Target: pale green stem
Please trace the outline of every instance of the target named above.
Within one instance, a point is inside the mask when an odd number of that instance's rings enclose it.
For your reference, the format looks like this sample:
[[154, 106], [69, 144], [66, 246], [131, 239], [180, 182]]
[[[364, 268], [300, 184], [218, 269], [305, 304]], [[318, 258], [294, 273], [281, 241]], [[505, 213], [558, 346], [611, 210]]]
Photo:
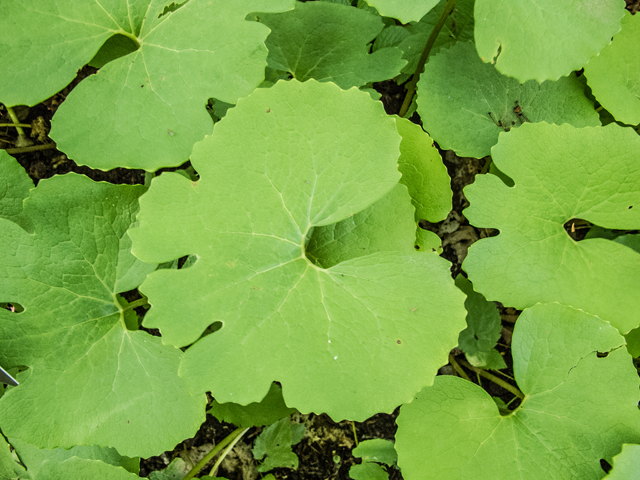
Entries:
[[22, 125], [19, 121], [19, 120], [12, 107], [5, 106], [9, 115], [13, 122], [13, 125], [16, 129], [19, 135], [20, 136], [25, 137], [25, 133], [21, 126]]
[[50, 143], [51, 144], [38, 145], [23, 147], [12, 148], [2, 149], [3, 150], [10, 154], [15, 154], [26, 153], [36, 151], [57, 148], [56, 144]]
[[449, 354], [449, 360], [451, 364], [454, 369], [459, 375], [461, 377], [468, 381], [471, 381], [467, 374], [464, 371], [460, 366], [453, 355]]
[[223, 449], [231, 443], [235, 444], [234, 440], [242, 436], [249, 428], [245, 428], [239, 427], [226, 437], [200, 460], [187, 474], [182, 480], [190, 480], [195, 477], [205, 465]]
[[399, 113], [399, 117], [404, 117], [409, 109], [416, 90], [416, 85], [423, 70], [429, 55], [442, 28], [446, 20], [453, 10], [456, 0], [448, 0], [442, 13], [438, 21], [430, 35], [420, 58], [415, 72], [411, 80], [407, 86], [407, 93]]
[[217, 472], [220, 465], [228, 453], [232, 450], [249, 428], [247, 428], [237, 436], [225, 449], [218, 458], [210, 471], [209, 476], [214, 476]]
[[27, 128], [31, 128], [31, 125], [27, 124], [15, 123], [0, 123], [0, 127], [16, 127], [16, 128], [20, 127]]
[[470, 369], [503, 388], [516, 396], [521, 399], [524, 399], [525, 395], [518, 389], [512, 385], [499, 378], [480, 368], [474, 367], [464, 360], [460, 360], [459, 363], [463, 366]]
[[352, 421], [351, 423], [352, 423], [353, 434], [354, 436], [355, 446], [357, 447], [359, 444], [357, 436], [355, 422]]

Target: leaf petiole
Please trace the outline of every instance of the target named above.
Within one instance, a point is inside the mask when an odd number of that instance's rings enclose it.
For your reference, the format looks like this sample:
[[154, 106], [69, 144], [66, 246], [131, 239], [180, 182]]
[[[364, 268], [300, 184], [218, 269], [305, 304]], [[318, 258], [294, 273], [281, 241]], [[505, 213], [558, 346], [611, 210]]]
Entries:
[[191, 469], [183, 479], [184, 480], [189, 480], [195, 477], [205, 465], [223, 449], [228, 445], [230, 448], [226, 449], [218, 460], [214, 466], [215, 469], [226, 455], [246, 432], [249, 428], [239, 427], [226, 437], [209, 452]]
[[403, 118], [409, 109], [416, 90], [416, 85], [423, 70], [429, 55], [442, 28], [445, 22], [455, 6], [456, 0], [448, 0], [442, 13], [428, 39], [422, 54], [418, 62], [415, 73], [407, 86], [407, 92], [404, 100], [398, 115]]

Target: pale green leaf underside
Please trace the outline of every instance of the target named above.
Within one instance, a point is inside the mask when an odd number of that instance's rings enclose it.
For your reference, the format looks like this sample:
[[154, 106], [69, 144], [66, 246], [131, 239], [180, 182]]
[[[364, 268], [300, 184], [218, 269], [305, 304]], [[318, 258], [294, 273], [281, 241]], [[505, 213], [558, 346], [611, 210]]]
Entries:
[[399, 140], [394, 121], [385, 115], [381, 104], [355, 89], [343, 91], [333, 84], [292, 80], [255, 93], [239, 102], [216, 127], [212, 136], [197, 144], [191, 160], [202, 179], [195, 184], [175, 174], [158, 176], [142, 200], [138, 228], [131, 230], [136, 255], [144, 259], [168, 260], [190, 253], [199, 255], [196, 264], [184, 270], [154, 272], [141, 287], [153, 306], [144, 323], [162, 329], [164, 341], [182, 346], [195, 342], [208, 325], [219, 320], [224, 326], [187, 349], [180, 371], [195, 392], [210, 390], [218, 401], [245, 404], [261, 400], [274, 379], [282, 383], [285, 403], [302, 411], [324, 411], [336, 418], [364, 419], [377, 412], [390, 411], [432, 380], [463, 325], [462, 297], [448, 275], [447, 262], [434, 255], [410, 252], [383, 252], [348, 260], [323, 270], [304, 258], [304, 245], [311, 228], [334, 224], [368, 207], [396, 185]]
[[638, 474], [640, 471], [640, 445], [632, 444], [623, 444], [621, 453], [620, 453], [614, 457], [613, 470], [605, 478], [608, 480], [627, 480], [637, 478]]
[[478, 176], [474, 184], [464, 188], [471, 205], [464, 214], [474, 226], [500, 229], [498, 236], [482, 240], [471, 246], [463, 266], [477, 290], [490, 299], [519, 308], [526, 308], [538, 302], [557, 302], [579, 308], [610, 322], [624, 334], [640, 324], [640, 255], [631, 249], [616, 242], [598, 238], [574, 242], [563, 228], [563, 224], [573, 218], [585, 219], [603, 228], [618, 229], [640, 229], [640, 138], [632, 130], [613, 125], [602, 127], [577, 129], [568, 125], [557, 126], [541, 123], [528, 124], [501, 136], [493, 151], [493, 160], [499, 169], [515, 181], [515, 187], [509, 188], [495, 175]]
[[595, 97], [618, 121], [633, 125], [640, 123], [640, 62], [637, 57], [640, 47], [640, 16], [626, 13], [622, 21], [622, 30], [614, 36], [612, 43], [605, 48], [585, 66], [585, 75]]
[[33, 187], [33, 183], [19, 163], [11, 156], [4, 151], [0, 151], [0, 178], [0, 217], [20, 223], [24, 199], [29, 196], [29, 190]]
[[[539, 84], [535, 80], [520, 84], [517, 80], [501, 74], [491, 65], [483, 63], [479, 58], [472, 43], [460, 42], [449, 48], [443, 49], [427, 64], [418, 84], [418, 108], [424, 127], [443, 149], [453, 149], [458, 155], [479, 158], [490, 154], [492, 146], [496, 144], [500, 132], [518, 127], [527, 122], [569, 123], [577, 127], [594, 126], [600, 125], [599, 117], [590, 100], [585, 96], [583, 83], [572, 74], [555, 82], [549, 81]], [[515, 113], [519, 105], [521, 113]]]
[[331, 81], [345, 89], [395, 77], [406, 63], [402, 58], [402, 52], [395, 48], [383, 48], [369, 55], [369, 44], [380, 32], [384, 26], [381, 18], [364, 10], [334, 3], [318, 2], [298, 3], [292, 12], [272, 14], [261, 14], [258, 19], [273, 31], [265, 42], [269, 50], [268, 65], [274, 69], [290, 72], [295, 79], [303, 82], [311, 78], [321, 81]]
[[396, 125], [399, 133], [402, 137], [400, 148], [401, 155], [398, 161], [398, 168], [402, 175], [400, 182], [407, 186], [412, 203], [415, 208], [415, 220], [428, 220], [434, 223], [444, 220], [452, 208], [452, 193], [450, 185], [451, 180], [440, 155], [431, 138], [423, 131], [421, 127], [404, 118], [396, 118]]
[[24, 214], [33, 223], [33, 233], [29, 234], [12, 223], [2, 220], [0, 262], [0, 301], [21, 304], [25, 310], [19, 314], [0, 309], [0, 363], [5, 367], [26, 365], [32, 370], [27, 379], [0, 398], [0, 424], [5, 435], [45, 448], [92, 444], [114, 447], [128, 456], [150, 456], [171, 448], [179, 441], [194, 434], [204, 417], [204, 396], [190, 396], [186, 384], [176, 375], [181, 351], [161, 344], [159, 339], [144, 332], [126, 330], [114, 298], [124, 277], [128, 288], [137, 286], [155, 266], [143, 264], [129, 254], [130, 242], [126, 232], [138, 208], [137, 199], [145, 188], [98, 183], [74, 174], [42, 181], [25, 202]]
[[440, 0], [366, 0], [369, 5], [376, 8], [381, 15], [398, 19], [402, 23], [408, 23], [414, 21], [418, 21], [433, 8]]
[[[79, 36], [78, 44], [90, 44], [94, 34], [100, 38], [89, 53], [82, 50], [83, 63], [87, 63], [107, 37], [119, 33], [133, 37], [140, 46], [136, 51], [107, 64], [96, 74], [85, 79], [72, 92], [53, 118], [51, 136], [65, 153], [77, 163], [105, 170], [117, 167], [139, 168], [152, 171], [161, 167], [179, 165], [187, 160], [193, 145], [211, 131], [212, 123], [205, 107], [208, 98], [213, 97], [228, 103], [235, 103], [239, 97], [249, 94], [264, 79], [267, 51], [264, 42], [269, 32], [265, 26], [244, 20], [246, 14], [264, 7], [271, 11], [287, 10], [293, 6], [293, 0], [262, 1], [258, 0], [226, 1], [190, 1], [174, 12], [155, 19], [159, 3], [155, 0], [150, 5], [145, 19], [139, 16], [126, 17], [127, 2], [117, 0], [111, 10], [124, 10], [122, 19], [108, 9], [99, 8], [104, 21], [93, 26], [93, 13], [77, 7], [77, 2], [69, 1], [61, 3], [59, 16], [34, 16], [23, 20], [24, 25], [35, 26], [44, 21], [45, 27], [39, 26], [37, 37], [56, 44], [62, 31]], [[29, 57], [29, 62], [48, 72], [51, 67], [66, 63], [67, 51], [62, 47], [57, 55], [47, 54], [40, 63]], [[32, 36], [27, 29], [20, 38], [21, 43], [30, 44]], [[86, 28], [89, 22], [91, 30], [83, 34], [79, 30]], [[78, 67], [74, 65], [69, 83]]]
[[560, 2], [553, 0], [539, 0], [534, 3], [527, 0], [476, 0], [474, 15], [475, 19], [475, 40], [478, 53], [484, 62], [495, 63], [497, 69], [505, 75], [517, 78], [521, 82], [535, 80], [541, 83], [547, 80], [555, 80], [581, 68], [611, 41], [611, 37], [620, 30], [620, 21], [624, 14], [625, 1], [621, 0], [567, 0]]
[[[578, 310], [556, 304], [534, 306], [522, 313], [516, 325], [513, 340], [514, 373], [525, 398], [520, 407], [509, 416], [501, 416], [495, 403], [487, 393], [475, 384], [454, 376], [438, 376], [432, 387], [425, 388], [411, 404], [402, 407], [397, 423], [396, 448], [403, 475], [416, 480], [431, 478], [462, 479], [480, 479], [511, 478], [538, 480], [544, 478], [563, 479], [567, 478], [596, 479], [603, 477], [600, 458], [611, 460], [623, 442], [635, 442], [640, 439], [637, 374], [624, 347], [624, 339], [607, 322]], [[596, 352], [611, 352], [604, 358], [598, 358]]]

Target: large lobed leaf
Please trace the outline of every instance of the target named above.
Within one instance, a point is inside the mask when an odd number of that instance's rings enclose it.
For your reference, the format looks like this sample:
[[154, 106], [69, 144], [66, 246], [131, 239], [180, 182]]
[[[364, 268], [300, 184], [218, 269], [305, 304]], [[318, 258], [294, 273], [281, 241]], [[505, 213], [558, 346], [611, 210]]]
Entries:
[[[322, 268], [305, 257], [305, 245], [314, 228], [330, 226], [364, 210], [398, 183], [397, 159], [400, 140], [393, 120], [385, 116], [381, 104], [355, 89], [343, 91], [333, 84], [291, 80], [257, 92], [239, 102], [216, 127], [212, 136], [197, 145], [191, 159], [202, 180], [196, 183], [171, 173], [156, 178], [142, 202], [138, 228], [131, 230], [136, 255], [148, 261], [165, 261], [187, 254], [197, 254], [198, 261], [186, 270], [153, 272], [141, 287], [153, 306], [144, 323], [161, 329], [165, 341], [181, 347], [197, 342], [187, 350], [180, 370], [195, 392], [210, 390], [218, 401], [244, 404], [262, 400], [274, 379], [282, 383], [285, 403], [302, 411], [328, 412], [334, 418], [364, 419], [377, 412], [390, 411], [432, 380], [464, 325], [463, 295], [454, 287], [444, 260], [434, 255], [412, 252], [415, 230], [406, 229], [405, 251], [380, 251]], [[222, 322], [222, 328], [198, 341], [203, 331], [213, 322]], [[389, 226], [397, 220], [394, 213], [387, 217]]]
[[[604, 475], [599, 459], [611, 459], [619, 450], [622, 443], [640, 441], [640, 413], [638, 409], [638, 376], [624, 345], [624, 338], [605, 321], [578, 310], [556, 304], [535, 305], [522, 313], [515, 327], [512, 346], [515, 378], [526, 398], [512, 414], [501, 416], [493, 399], [479, 386], [458, 377], [438, 376], [432, 387], [425, 388], [411, 404], [403, 406], [397, 421], [396, 447], [399, 465], [406, 478], [417, 480], [430, 478], [463, 479], [581, 479], [598, 479]], [[609, 352], [605, 358], [599, 358], [598, 353]]]
[[130, 456], [150, 456], [172, 448], [178, 442], [193, 435], [204, 418], [204, 395], [192, 396], [177, 371], [182, 352], [143, 332], [126, 329], [124, 314], [115, 297], [117, 293], [134, 289], [155, 266], [140, 262], [130, 254], [130, 240], [126, 232], [138, 209], [138, 199], [145, 187], [119, 186], [95, 182], [74, 174], [42, 181], [26, 201], [23, 213], [32, 222], [33, 232], [28, 233], [12, 222], [0, 218], [0, 301], [19, 305], [25, 309], [19, 314], [0, 308], [0, 362], [4, 367], [25, 366], [30, 368], [18, 378], [22, 384], [4, 394], [0, 400], [0, 425], [4, 434], [46, 448], [93, 444], [114, 447], [122, 454]]
[[[53, 118], [51, 135], [60, 148], [78, 163], [105, 170], [119, 166], [152, 170], [165, 166], [179, 165], [187, 159], [194, 144], [212, 130], [211, 120], [204, 107], [209, 96], [231, 103], [248, 94], [263, 80], [267, 54], [264, 42], [269, 30], [264, 25], [244, 20], [248, 13], [261, 10], [280, 11], [292, 8], [294, 0], [189, 1], [173, 12], [162, 14], [167, 1], [151, 0], [136, 1], [118, 0], [105, 4], [67, 0], [35, 0], [28, 2], [3, 2], [0, 23], [3, 34], [0, 46], [0, 63], [13, 65], [0, 71], [0, 101], [10, 105], [21, 103], [34, 104], [55, 93], [71, 82], [80, 67], [90, 61], [106, 40], [115, 35], [131, 44], [130, 53], [108, 63], [96, 74], [85, 79], [73, 90]], [[110, 42], [100, 54], [110, 59], [122, 53]]]
[[492, 150], [493, 160], [499, 169], [514, 180], [516, 186], [508, 187], [495, 175], [479, 176], [473, 184], [465, 188], [465, 193], [471, 204], [464, 214], [474, 226], [498, 228], [499, 236], [483, 239], [471, 246], [463, 267], [476, 289], [490, 299], [518, 308], [526, 308], [538, 302], [557, 302], [579, 308], [610, 322], [624, 334], [640, 324], [640, 255], [628, 247], [613, 241], [597, 238], [574, 241], [565, 230], [564, 224], [573, 219], [584, 219], [606, 229], [640, 229], [640, 137], [632, 130], [613, 125], [602, 127], [577, 129], [568, 125], [559, 126], [540, 123], [526, 125], [500, 136], [498, 143]]
[[625, 1], [621, 0], [567, 0], [560, 2], [553, 0], [539, 0], [532, 2], [525, 0], [476, 0], [474, 15], [475, 19], [475, 40], [478, 53], [484, 62], [492, 62], [502, 74], [514, 77], [523, 83], [529, 80], [535, 80], [540, 83], [546, 80], [555, 80], [581, 68], [611, 41], [611, 37], [620, 30], [620, 21], [624, 14]]

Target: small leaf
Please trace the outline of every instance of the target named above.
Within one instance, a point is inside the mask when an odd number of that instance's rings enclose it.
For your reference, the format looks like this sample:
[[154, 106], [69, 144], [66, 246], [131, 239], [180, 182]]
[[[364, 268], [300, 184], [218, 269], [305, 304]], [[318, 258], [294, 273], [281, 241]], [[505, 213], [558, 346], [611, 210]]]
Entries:
[[495, 302], [488, 302], [483, 295], [475, 291], [472, 284], [460, 273], [456, 278], [455, 283], [467, 296], [465, 307], [467, 311], [467, 328], [460, 333], [458, 341], [460, 347], [465, 353], [467, 359], [473, 366], [498, 370], [506, 367], [504, 360], [494, 348], [501, 335], [502, 328], [500, 315]]
[[[477, 385], [455, 376], [438, 376], [432, 387], [425, 388], [412, 403], [401, 407], [396, 438], [399, 465], [405, 477], [416, 480], [432, 478], [461, 479], [524, 479], [563, 478], [597, 479], [602, 477], [600, 458], [609, 459], [618, 452], [622, 442], [638, 442], [640, 438], [638, 376], [623, 345], [625, 339], [607, 322], [578, 310], [556, 304], [539, 304], [521, 313], [515, 328], [512, 345], [515, 378], [525, 397], [521, 405], [510, 414], [502, 416], [492, 398]], [[601, 359], [597, 352], [609, 352]]]
[[352, 451], [352, 455], [357, 458], [362, 458], [362, 462], [372, 462], [383, 463], [390, 466], [395, 465], [397, 461], [397, 454], [395, 450], [393, 441], [382, 439], [373, 439], [369, 440], [361, 441], [357, 447]]
[[268, 26], [272, 31], [266, 42], [269, 51], [268, 64], [272, 68], [289, 72], [298, 80], [303, 82], [311, 78], [324, 82], [331, 81], [345, 89], [392, 78], [399, 74], [405, 63], [401, 58], [402, 52], [395, 48], [383, 48], [369, 55], [369, 44], [383, 29], [384, 25], [380, 17], [363, 10], [334, 3], [320, 2], [297, 3], [292, 12], [260, 15], [260, 22]]
[[620, 30], [620, 21], [624, 14], [625, 1], [619, 0], [566, 0], [560, 3], [553, 0], [539, 0], [533, 3], [527, 0], [475, 0], [475, 39], [478, 53], [484, 62], [493, 63], [502, 74], [517, 78], [522, 83], [533, 79], [540, 83], [546, 80], [556, 80], [582, 68], [587, 62], [611, 42], [611, 37]]
[[501, 136], [493, 151], [493, 162], [516, 183], [514, 187], [508, 187], [495, 175], [482, 175], [463, 190], [471, 205], [464, 213], [473, 226], [497, 228], [500, 232], [499, 236], [482, 239], [470, 247], [463, 266], [475, 288], [487, 298], [521, 309], [543, 302], [557, 302], [579, 308], [610, 322], [624, 334], [640, 324], [640, 255], [631, 249], [613, 241], [597, 238], [575, 242], [564, 228], [564, 223], [576, 218], [610, 229], [639, 229], [640, 223], [640, 171], [636, 167], [640, 149], [640, 137], [631, 130], [613, 124], [603, 127], [577, 129], [568, 125], [557, 126], [540, 123], [526, 125]]
[[518, 128], [527, 122], [569, 123], [577, 127], [600, 125], [598, 114], [594, 110], [592, 102], [584, 95], [584, 84], [573, 74], [555, 82], [549, 81], [539, 84], [532, 80], [521, 85], [516, 79], [501, 75], [492, 65], [484, 64], [478, 57], [472, 43], [460, 42], [449, 48], [444, 49], [428, 62], [418, 84], [418, 112], [422, 118], [424, 127], [443, 149], [453, 149], [459, 156], [480, 158], [490, 154], [491, 147], [497, 143], [499, 133]]
[[354, 480], [388, 480], [389, 476], [382, 466], [375, 463], [363, 463], [363, 464], [351, 466], [349, 470], [349, 477]]
[[232, 403], [219, 403], [214, 399], [210, 405], [209, 413], [218, 419], [222, 421], [234, 424], [241, 427], [262, 426], [272, 424], [283, 417], [287, 417], [297, 410], [287, 407], [282, 397], [281, 387], [274, 383], [265, 397], [260, 403], [252, 403], [245, 406]]
[[266, 454], [267, 456], [266, 460], [257, 468], [259, 472], [266, 472], [276, 468], [287, 468], [296, 469], [298, 466], [298, 458], [291, 448], [293, 444], [298, 443], [293, 441], [292, 432], [292, 424], [288, 417], [282, 419], [266, 428], [257, 438], [254, 447], [252, 451], [254, 456], [258, 460], [262, 460]]
[[4, 480], [18, 480], [23, 479], [25, 480], [31, 478], [26, 472], [24, 468], [12, 454], [10, 449], [10, 445], [5, 440], [3, 436], [0, 440], [0, 478]]
[[614, 36], [611, 44], [606, 47], [584, 67], [584, 73], [595, 97], [618, 121], [633, 125], [640, 123], [640, 62], [633, 60], [640, 49], [640, 17], [626, 12], [622, 22], [622, 30]]

